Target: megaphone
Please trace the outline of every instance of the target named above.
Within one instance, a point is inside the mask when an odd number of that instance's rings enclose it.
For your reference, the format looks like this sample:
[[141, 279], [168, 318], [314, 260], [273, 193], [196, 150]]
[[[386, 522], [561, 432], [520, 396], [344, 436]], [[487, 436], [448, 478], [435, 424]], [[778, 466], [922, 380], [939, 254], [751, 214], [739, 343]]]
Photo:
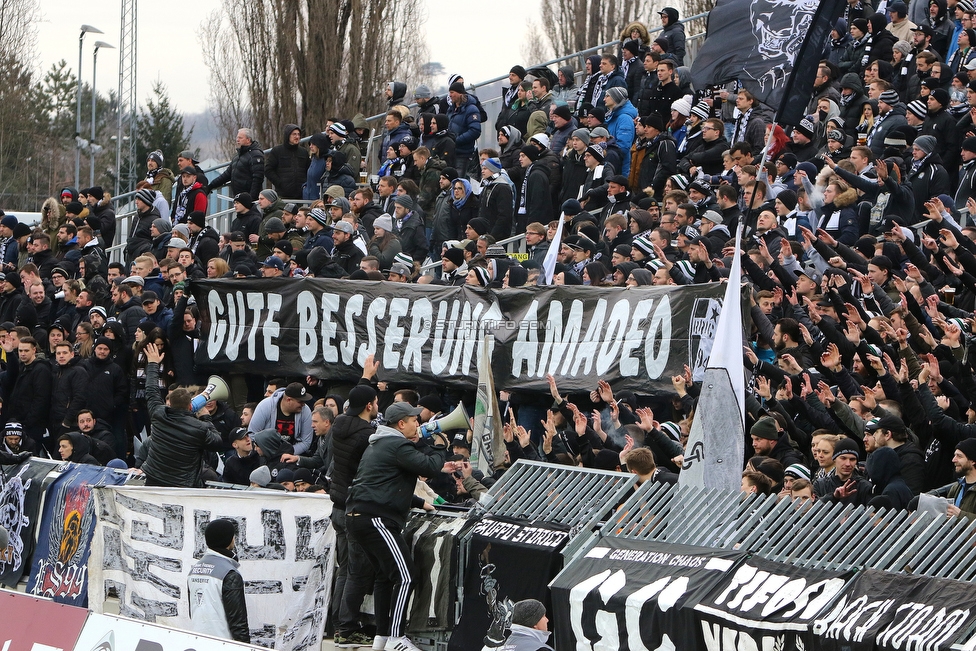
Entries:
[[218, 376], [214, 375], [209, 377], [207, 385], [202, 392], [193, 398], [191, 402], [191, 408], [194, 413], [202, 409], [210, 400], [225, 400], [230, 396], [229, 386]]
[[449, 414], [439, 419], [427, 422], [420, 427], [422, 436], [429, 437], [435, 434], [450, 430], [459, 429], [468, 429], [470, 426], [469, 417], [464, 407], [460, 402], [457, 407]]

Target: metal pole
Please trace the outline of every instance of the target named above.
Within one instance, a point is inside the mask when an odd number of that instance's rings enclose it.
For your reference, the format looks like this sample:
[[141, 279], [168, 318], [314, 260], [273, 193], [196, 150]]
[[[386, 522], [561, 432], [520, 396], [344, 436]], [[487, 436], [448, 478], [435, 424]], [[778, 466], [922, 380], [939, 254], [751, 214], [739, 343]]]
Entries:
[[82, 62], [82, 51], [83, 43], [86, 31], [83, 26], [79, 39], [79, 58], [76, 93], [76, 121], [75, 144], [75, 158], [74, 185], [76, 189], [79, 185], [80, 173], [80, 149], [78, 139], [80, 137], [81, 121], [81, 84]]
[[77, 77], [76, 102], [76, 121], [75, 144], [75, 164], [74, 185], [77, 190], [80, 180], [80, 149], [78, 141], [80, 137], [81, 129], [81, 112], [82, 72], [82, 54], [84, 37], [86, 33], [102, 34], [102, 31], [89, 25], [82, 25], [80, 28], [79, 45], [79, 61]]
[[114, 48], [114, 46], [102, 41], [98, 41], [94, 44], [93, 61], [93, 66], [91, 114], [91, 130], [90, 153], [90, 187], [95, 185], [95, 150], [96, 128], [96, 98], [97, 100], [96, 87], [97, 55], [100, 48]]
[[97, 56], [99, 48], [99, 43], [96, 43], [93, 53], [93, 62], [91, 96], [91, 136], [89, 144], [90, 160], [90, 176], [89, 187], [94, 186], [95, 170], [95, 148], [96, 126], [96, 84]]

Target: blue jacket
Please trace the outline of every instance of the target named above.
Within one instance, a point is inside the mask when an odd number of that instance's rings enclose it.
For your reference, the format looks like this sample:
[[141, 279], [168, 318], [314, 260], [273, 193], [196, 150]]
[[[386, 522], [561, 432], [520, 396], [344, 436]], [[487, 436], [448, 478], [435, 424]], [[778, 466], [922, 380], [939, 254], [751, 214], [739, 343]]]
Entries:
[[464, 156], [473, 154], [476, 150], [476, 143], [481, 134], [480, 113], [476, 104], [469, 96], [465, 96], [464, 102], [459, 106], [450, 105], [448, 114], [450, 131], [455, 134], [455, 154]]
[[321, 198], [322, 189], [320, 185], [326, 172], [326, 161], [324, 156], [310, 156], [310, 163], [308, 168], [306, 181], [303, 187], [303, 200], [312, 201]]
[[[607, 122], [607, 129], [618, 145], [625, 152], [629, 152], [635, 139], [635, 126], [634, 121], [638, 116], [638, 111], [628, 99], [623, 104], [616, 106], [613, 110], [610, 118]], [[624, 156], [621, 173], [625, 176], [629, 175], [630, 161], [630, 156]]]
[[398, 127], [384, 136], [382, 144], [377, 156], [381, 163], [386, 160], [386, 152], [388, 147], [392, 145], [396, 151], [397, 145], [406, 137], [412, 135], [409, 128], [406, 124], [402, 123]]
[[621, 69], [618, 67], [609, 75], [607, 81], [602, 89], [602, 93], [600, 97], [594, 97], [592, 102], [595, 107], [605, 107], [605, 103], [604, 100], [606, 91], [612, 88], [617, 87], [623, 88], [626, 92], [628, 89], [626, 79]]

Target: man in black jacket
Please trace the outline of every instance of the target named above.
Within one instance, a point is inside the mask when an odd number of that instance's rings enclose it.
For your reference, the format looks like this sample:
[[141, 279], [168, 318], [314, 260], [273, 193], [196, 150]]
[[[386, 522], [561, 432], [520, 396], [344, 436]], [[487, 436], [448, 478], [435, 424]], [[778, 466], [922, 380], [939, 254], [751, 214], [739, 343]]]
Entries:
[[302, 197], [302, 187], [306, 180], [308, 168], [310, 163], [308, 150], [300, 144], [301, 136], [301, 130], [299, 126], [294, 124], [287, 124], [284, 128], [284, 142], [272, 148], [267, 156], [264, 173], [282, 198], [291, 199], [297, 199]]
[[350, 539], [361, 545], [375, 573], [373, 594], [377, 637], [372, 648], [386, 648], [395, 651], [414, 651], [418, 648], [405, 636], [406, 616], [412, 584], [412, 555], [401, 533], [411, 508], [421, 498], [415, 498], [414, 490], [419, 476], [432, 477], [442, 472], [451, 473], [458, 469], [455, 462], [446, 462], [449, 441], [443, 433], [433, 434], [434, 446], [418, 447], [415, 443], [419, 435], [418, 416], [422, 410], [404, 402], [395, 402], [384, 411], [388, 425], [378, 427], [376, 433], [371, 436], [347, 499], [346, 522]]
[[188, 306], [188, 291], [180, 299], [176, 304], [168, 333], [168, 338], [176, 384], [186, 386], [197, 384], [202, 384], [205, 377], [201, 374], [197, 373], [194, 361], [195, 345], [200, 336], [198, 321], [199, 311], [196, 305]]
[[56, 345], [52, 379], [52, 401], [50, 406], [48, 430], [54, 436], [76, 429], [77, 413], [87, 405], [86, 397], [89, 380], [88, 374], [75, 357], [71, 343], [66, 340]]
[[50, 436], [46, 429], [48, 413], [50, 407], [52, 383], [51, 365], [37, 357], [38, 343], [33, 337], [25, 337], [20, 340], [19, 345], [15, 345], [15, 340], [6, 337], [1, 346], [6, 353], [7, 365], [3, 380], [3, 422], [18, 421], [23, 425], [23, 431], [36, 444], [37, 450], [43, 445], [53, 456], [57, 451], [58, 446], [56, 437]]
[[191, 394], [185, 389], [180, 388], [170, 392], [164, 405], [159, 387], [159, 363], [163, 357], [154, 344], [147, 344], [145, 351], [148, 364], [146, 370], [146, 395], [151, 421], [151, 436], [147, 458], [142, 468], [147, 478], [147, 486], [198, 487], [203, 486], [200, 478], [202, 464], [207, 451], [221, 449], [223, 443], [220, 436], [207, 414], [202, 412], [201, 418], [195, 417], [191, 410]]
[[[128, 400], [129, 384], [122, 369], [112, 358], [112, 341], [106, 337], [99, 337], [95, 342], [94, 355], [83, 362], [83, 368], [89, 373], [86, 382], [86, 406], [93, 414], [95, 419], [112, 425], [113, 429], [124, 409]], [[118, 455], [125, 455], [126, 441], [120, 430], [115, 438], [115, 450]]]
[[369, 638], [362, 633], [359, 613], [363, 598], [372, 585], [373, 578], [369, 571], [369, 563], [361, 547], [347, 536], [345, 507], [349, 487], [358, 470], [359, 464], [374, 429], [370, 422], [378, 415], [378, 393], [368, 384], [379, 367], [370, 356], [365, 362], [363, 379], [367, 384], [360, 384], [350, 391], [345, 413], [337, 416], [332, 427], [331, 439], [333, 466], [329, 493], [333, 503], [331, 518], [336, 535], [336, 567], [334, 594], [331, 606], [333, 620], [336, 624], [336, 644], [359, 642], [367, 645]]
[[335, 245], [332, 255], [333, 262], [339, 265], [348, 275], [359, 269], [359, 266], [364, 254], [360, 248], [356, 246], [354, 240], [356, 229], [348, 221], [338, 221], [333, 225], [332, 234]]
[[230, 182], [232, 194], [248, 193], [252, 196], [257, 196], [262, 188], [264, 180], [265, 167], [263, 151], [260, 146], [254, 139], [253, 131], [247, 128], [243, 128], [238, 131], [236, 142], [239, 148], [237, 154], [232, 160], [222, 174], [207, 185], [205, 189], [209, 192]]

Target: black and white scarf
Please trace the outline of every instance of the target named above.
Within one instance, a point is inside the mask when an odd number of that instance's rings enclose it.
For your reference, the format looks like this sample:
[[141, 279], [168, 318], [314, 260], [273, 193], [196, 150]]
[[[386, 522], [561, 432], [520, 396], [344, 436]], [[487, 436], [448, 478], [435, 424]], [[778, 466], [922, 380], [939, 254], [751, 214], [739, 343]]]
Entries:
[[865, 45], [865, 49], [861, 59], [861, 67], [867, 67], [869, 60], [873, 42], [873, 34], [868, 34], [855, 44], [855, 48], [863, 43]]
[[527, 213], [526, 206], [526, 197], [529, 174], [534, 163], [526, 169], [522, 184], [517, 213], [518, 214], [522, 215]]
[[736, 121], [736, 125], [734, 130], [732, 144], [734, 144], [744, 140], [749, 120], [754, 109], [750, 108], [749, 110], [739, 116], [739, 117]]
[[603, 89], [608, 79], [608, 75], [604, 74], [600, 74], [596, 80], [591, 98], [591, 103], [595, 106], [602, 96]]

